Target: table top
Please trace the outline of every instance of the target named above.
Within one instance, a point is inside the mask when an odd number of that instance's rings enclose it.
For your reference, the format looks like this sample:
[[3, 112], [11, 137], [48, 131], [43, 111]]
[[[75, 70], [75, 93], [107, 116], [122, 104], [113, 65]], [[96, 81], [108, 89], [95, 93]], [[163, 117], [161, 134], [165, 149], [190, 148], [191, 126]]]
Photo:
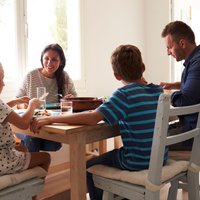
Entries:
[[30, 129], [23, 130], [11, 125], [13, 132], [20, 133], [18, 132], [28, 135], [32, 136], [51, 140], [55, 141], [69, 144], [71, 136], [72, 137], [76, 137], [74, 136], [80, 135], [85, 138], [87, 144], [88, 143], [89, 143], [116, 136], [120, 134], [118, 125], [111, 126], [104, 123], [105, 122], [101, 122], [95, 125], [71, 125], [64, 123], [55, 123], [50, 125], [46, 125], [42, 127], [41, 128], [39, 132], [40, 133], [34, 133], [30, 131]]

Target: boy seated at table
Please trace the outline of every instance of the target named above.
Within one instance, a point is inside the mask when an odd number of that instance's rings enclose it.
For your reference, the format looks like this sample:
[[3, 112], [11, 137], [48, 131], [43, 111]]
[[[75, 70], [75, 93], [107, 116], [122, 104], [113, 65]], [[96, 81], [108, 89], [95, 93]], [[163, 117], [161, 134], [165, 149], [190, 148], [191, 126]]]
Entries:
[[[122, 45], [116, 48], [111, 57], [111, 62], [115, 78], [123, 83], [124, 86], [116, 90], [111, 97], [94, 111], [78, 113], [70, 115], [56, 116], [45, 117], [34, 119], [31, 128], [33, 132], [38, 132], [40, 127], [44, 125], [55, 123], [80, 124], [92, 125], [96, 124], [100, 121], [103, 120], [110, 125], [119, 124], [121, 137], [123, 144], [121, 148], [113, 150], [87, 161], [87, 168], [88, 168], [96, 164], [101, 164], [122, 169], [133, 171], [147, 169], [149, 165], [153, 134], [158, 100], [159, 96], [163, 91], [161, 86], [150, 83], [149, 85], [143, 77], [143, 72], [145, 68], [140, 51], [136, 46], [130, 45]], [[102, 199], [102, 190], [95, 188], [91, 174], [87, 171], [87, 184], [89, 193], [91, 200], [98, 200]], [[167, 153], [165, 156], [165, 161], [167, 158]]]

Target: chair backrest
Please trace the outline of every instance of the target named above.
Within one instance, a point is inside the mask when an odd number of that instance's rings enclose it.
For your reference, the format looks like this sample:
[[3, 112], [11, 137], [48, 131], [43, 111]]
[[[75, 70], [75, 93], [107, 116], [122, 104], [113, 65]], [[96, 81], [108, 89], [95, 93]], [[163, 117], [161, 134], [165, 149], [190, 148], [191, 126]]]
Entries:
[[[164, 157], [164, 153], [167, 147], [170, 145], [182, 142], [188, 140], [192, 138], [194, 139], [193, 144], [190, 161], [190, 165], [195, 166], [200, 166], [200, 155], [199, 157], [200, 149], [200, 104], [193, 105], [189, 106], [179, 107], [172, 107], [170, 101], [170, 94], [161, 94], [159, 98], [158, 106], [157, 110], [155, 126], [152, 146], [150, 163], [148, 176], [148, 180], [152, 183], [156, 185], [161, 185], [161, 176], [162, 168]], [[194, 113], [198, 113], [198, 117], [197, 124], [195, 128], [189, 131], [179, 134], [171, 136], [168, 135], [168, 130], [170, 119], [175, 116], [187, 115], [188, 114], [192, 114]]]

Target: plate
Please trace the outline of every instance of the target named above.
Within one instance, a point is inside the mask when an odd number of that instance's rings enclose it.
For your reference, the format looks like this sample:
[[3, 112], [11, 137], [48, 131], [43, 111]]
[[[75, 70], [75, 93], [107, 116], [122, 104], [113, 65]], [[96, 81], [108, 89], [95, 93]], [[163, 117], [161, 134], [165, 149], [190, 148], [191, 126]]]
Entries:
[[[33, 117], [48, 116], [56, 116], [60, 115], [61, 111], [60, 109], [46, 110], [47, 112], [46, 116], [44, 113], [44, 110], [40, 110], [36, 109], [34, 113]], [[24, 114], [26, 110], [24, 109], [16, 109], [15, 111], [18, 115], [22, 115]]]
[[56, 102], [52, 103], [46, 103], [46, 109], [60, 109], [60, 103], [59, 102]]

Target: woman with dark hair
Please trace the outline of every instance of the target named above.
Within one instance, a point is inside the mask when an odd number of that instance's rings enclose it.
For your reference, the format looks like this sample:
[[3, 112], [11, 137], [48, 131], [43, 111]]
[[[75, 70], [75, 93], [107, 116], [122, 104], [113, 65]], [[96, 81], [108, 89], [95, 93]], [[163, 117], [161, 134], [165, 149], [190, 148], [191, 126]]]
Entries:
[[[31, 98], [37, 97], [37, 87], [46, 87], [46, 91], [48, 92], [48, 96], [46, 98], [46, 103], [58, 102], [61, 94], [63, 98], [77, 96], [73, 82], [66, 71], [63, 70], [66, 64], [66, 59], [63, 50], [61, 46], [57, 44], [48, 44], [44, 49], [41, 54], [41, 58], [40, 59], [42, 67], [35, 69], [31, 71], [26, 75], [24, 80], [16, 96], [18, 97], [27, 96]], [[15, 134], [24, 141], [22, 141], [28, 149], [29, 151], [33, 152], [42, 150], [49, 151], [55, 151], [61, 149], [61, 144], [56, 142], [46, 140], [32, 137], [20, 134]]]
[[63, 50], [60, 45], [56, 44], [50, 44], [45, 47], [41, 54], [41, 58], [40, 59], [42, 67], [33, 70], [28, 73], [25, 78], [16, 96], [19, 97], [23, 96], [27, 96], [31, 98], [37, 97], [37, 93], [36, 88], [39, 87], [46, 87], [46, 91], [49, 93], [46, 99], [47, 103], [56, 102], [58, 102], [59, 98], [58, 94], [62, 94], [63, 97], [68, 96], [66, 97], [73, 96], [77, 96], [73, 82], [66, 71], [64, 71], [64, 68], [66, 64], [66, 59]]

